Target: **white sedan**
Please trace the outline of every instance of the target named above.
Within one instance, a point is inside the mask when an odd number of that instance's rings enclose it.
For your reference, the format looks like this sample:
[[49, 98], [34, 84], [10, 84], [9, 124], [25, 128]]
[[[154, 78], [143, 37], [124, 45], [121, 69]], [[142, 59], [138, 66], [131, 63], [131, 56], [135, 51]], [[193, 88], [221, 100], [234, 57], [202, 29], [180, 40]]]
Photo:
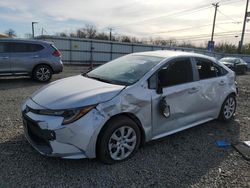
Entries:
[[166, 136], [217, 118], [224, 121], [230, 121], [234, 116], [236, 108], [236, 88], [234, 72], [214, 59], [209, 57], [193, 53], [189, 53], [169, 51], [155, 51], [130, 54], [107, 63], [84, 75], [74, 76], [56, 81], [42, 88], [25, 101], [22, 107], [25, 135], [30, 144], [40, 153], [47, 156], [56, 156], [64, 158], [97, 158], [106, 163], [112, 163], [124, 160], [132, 156], [143, 143]]

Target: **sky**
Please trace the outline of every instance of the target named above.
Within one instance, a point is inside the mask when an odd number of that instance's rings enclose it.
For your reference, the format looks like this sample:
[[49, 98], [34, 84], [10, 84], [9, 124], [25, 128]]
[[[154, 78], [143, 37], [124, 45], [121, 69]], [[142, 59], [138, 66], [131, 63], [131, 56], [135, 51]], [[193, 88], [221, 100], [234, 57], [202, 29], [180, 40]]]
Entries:
[[[99, 31], [108, 32], [108, 28], [113, 28], [113, 34], [117, 36], [122, 35], [134, 36], [140, 38], [152, 38], [175, 39], [178, 41], [191, 41], [197, 44], [202, 44], [209, 40], [211, 35], [214, 10], [212, 3], [219, 2], [215, 31], [215, 42], [229, 42], [237, 44], [240, 39], [240, 34], [242, 30], [242, 26], [246, 3], [246, 0], [152, 0], [61, 0], [0, 0], [0, 34], [11, 28], [16, 31], [18, 37], [25, 37], [25, 34], [31, 33], [31, 21], [39, 22], [35, 26], [35, 34], [40, 35], [43, 27], [45, 34], [51, 35], [60, 32], [73, 32], [77, 29], [83, 27], [87, 24], [96, 26]], [[247, 22], [246, 29], [245, 42], [250, 42], [250, 22]]]

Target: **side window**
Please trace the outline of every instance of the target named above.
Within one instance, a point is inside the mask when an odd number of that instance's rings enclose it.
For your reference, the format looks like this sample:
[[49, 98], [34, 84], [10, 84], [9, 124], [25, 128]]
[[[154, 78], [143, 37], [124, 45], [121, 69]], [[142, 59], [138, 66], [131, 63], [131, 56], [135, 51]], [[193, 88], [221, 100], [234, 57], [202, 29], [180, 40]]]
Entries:
[[159, 78], [160, 84], [164, 87], [172, 86], [185, 83], [192, 82], [193, 80], [193, 76], [192, 65], [190, 59], [181, 59], [183, 60], [179, 60], [171, 62], [167, 68], [163, 68], [160, 72], [159, 70]]
[[0, 53], [6, 53], [10, 52], [10, 47], [9, 43], [5, 42], [1, 42], [0, 45]]
[[156, 73], [154, 74], [149, 78], [148, 83], [148, 88], [151, 89], [156, 89], [157, 87], [157, 74]]
[[21, 43], [16, 42], [12, 43], [12, 52], [21, 53], [36, 52], [42, 50], [44, 47], [38, 44]]
[[222, 67], [216, 64], [214, 64], [214, 65], [216, 72], [217, 76], [223, 76], [227, 74], [228, 73], [227, 70], [226, 70]]
[[37, 44], [29, 44], [29, 51], [31, 52], [35, 52], [40, 51], [45, 48], [41, 45]]
[[28, 45], [24, 43], [13, 42], [12, 45], [12, 52], [17, 52], [15, 53], [24, 52], [28, 52]]
[[0, 53], [4, 53], [5, 51], [5, 45], [4, 44], [6, 43], [1, 42], [0, 45]]
[[196, 66], [198, 70], [200, 80], [205, 79], [214, 78], [212, 77], [217, 77], [217, 73], [219, 72], [218, 67], [215, 66], [214, 63], [208, 60], [204, 59], [197, 59], [196, 57]]

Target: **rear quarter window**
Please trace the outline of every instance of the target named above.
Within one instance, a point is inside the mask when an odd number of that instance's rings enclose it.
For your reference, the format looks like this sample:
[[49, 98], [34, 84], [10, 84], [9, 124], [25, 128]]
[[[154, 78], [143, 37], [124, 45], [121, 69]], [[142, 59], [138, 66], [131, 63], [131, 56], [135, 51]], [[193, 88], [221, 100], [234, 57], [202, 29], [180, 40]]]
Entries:
[[195, 58], [196, 62], [196, 66], [198, 70], [200, 80], [212, 78], [226, 75], [228, 72], [221, 66], [207, 59], [197, 58]]

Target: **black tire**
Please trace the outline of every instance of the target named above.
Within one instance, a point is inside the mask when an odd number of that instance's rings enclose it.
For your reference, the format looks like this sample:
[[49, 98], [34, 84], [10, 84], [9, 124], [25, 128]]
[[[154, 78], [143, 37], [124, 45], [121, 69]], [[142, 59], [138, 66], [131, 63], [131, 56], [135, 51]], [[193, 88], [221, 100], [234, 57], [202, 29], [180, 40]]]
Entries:
[[[221, 109], [219, 116], [219, 118], [218, 118], [220, 121], [227, 122], [231, 121], [234, 117], [236, 109], [236, 98], [234, 94], [232, 94], [228, 96], [223, 103]], [[234, 104], [234, 106], [233, 108], [230, 102], [232, 100]], [[226, 110], [227, 106], [231, 106], [230, 110]]]
[[[118, 162], [124, 161], [133, 156], [140, 146], [141, 136], [140, 130], [137, 124], [129, 118], [125, 116], [117, 116], [112, 119], [108, 122], [107, 123], [104, 128], [101, 132], [98, 138], [97, 145], [96, 150], [97, 148], [97, 158], [102, 162], [108, 164], [112, 164]], [[124, 131], [125, 134], [127, 129], [127, 135], [129, 130], [133, 130], [135, 132], [131, 132], [132, 137], [127, 139], [133, 139], [135, 134], [136, 138], [132, 140], [136, 140], [136, 143], [133, 143], [131, 147], [133, 146], [134, 149], [128, 150], [125, 146], [121, 146], [119, 145], [121, 141], [117, 142], [115, 139], [111, 138], [115, 133], [117, 137], [117, 134], [122, 127], [125, 127], [125, 133]], [[119, 154], [122, 155], [122, 148], [118, 149], [119, 147], [123, 147], [124, 154], [127, 149], [128, 154], [129, 152], [129, 155], [124, 158], [118, 159], [114, 159], [111, 155], [112, 149], [115, 153], [119, 150], [118, 154], [117, 152], [117, 157]], [[110, 152], [109, 146], [113, 144], [113, 145], [118, 148], [112, 148]], [[123, 142], [127, 142], [124, 144], [130, 143], [125, 141]]]
[[41, 82], [47, 82], [51, 79], [53, 72], [50, 66], [46, 65], [39, 65], [35, 67], [32, 73], [32, 76], [34, 80]]

